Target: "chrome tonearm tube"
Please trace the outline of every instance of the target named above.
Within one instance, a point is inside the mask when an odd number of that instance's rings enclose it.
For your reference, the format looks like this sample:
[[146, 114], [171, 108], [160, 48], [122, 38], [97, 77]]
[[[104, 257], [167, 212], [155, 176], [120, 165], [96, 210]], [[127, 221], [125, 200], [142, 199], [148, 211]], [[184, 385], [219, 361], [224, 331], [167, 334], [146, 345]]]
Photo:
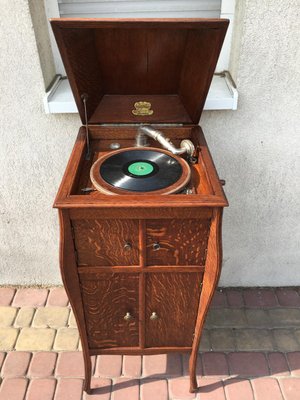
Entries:
[[148, 125], [143, 125], [138, 128], [138, 132], [136, 136], [136, 147], [144, 147], [148, 145], [147, 140], [147, 136], [152, 138], [157, 141], [166, 149], [172, 153], [176, 155], [180, 155], [186, 153], [191, 156], [194, 152], [195, 148], [193, 143], [187, 139], [182, 140], [180, 144], [180, 148], [176, 148], [169, 138], [165, 137], [162, 132]]

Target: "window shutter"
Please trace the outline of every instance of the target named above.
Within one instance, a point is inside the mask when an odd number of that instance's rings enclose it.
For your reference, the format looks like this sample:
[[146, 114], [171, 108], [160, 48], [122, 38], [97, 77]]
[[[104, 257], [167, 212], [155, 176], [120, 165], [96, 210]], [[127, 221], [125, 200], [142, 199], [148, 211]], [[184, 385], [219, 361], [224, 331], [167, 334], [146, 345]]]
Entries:
[[215, 18], [219, 18], [221, 11], [221, 0], [134, 0], [91, 0], [87, 1], [79, 0], [58, 0], [59, 12], [60, 16], [64, 18], [157, 18]]

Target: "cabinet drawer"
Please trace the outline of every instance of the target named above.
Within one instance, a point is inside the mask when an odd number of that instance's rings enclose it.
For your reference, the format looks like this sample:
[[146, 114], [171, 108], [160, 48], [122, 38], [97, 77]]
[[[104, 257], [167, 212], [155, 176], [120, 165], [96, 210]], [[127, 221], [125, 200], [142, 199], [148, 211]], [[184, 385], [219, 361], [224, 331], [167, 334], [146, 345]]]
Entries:
[[163, 220], [147, 220], [146, 225], [146, 245], [147, 265], [205, 265], [207, 245], [210, 227], [210, 219], [201, 220], [193, 219], [167, 219]]
[[81, 274], [80, 279], [83, 305], [89, 345], [90, 348], [101, 348], [125, 346], [139, 346], [139, 314], [138, 307], [139, 285], [139, 274], [133, 274], [123, 273], [105, 274]]
[[137, 220], [118, 220], [114, 219], [108, 220], [87, 220], [76, 220], [72, 221], [74, 236], [75, 247], [77, 252], [78, 261], [78, 265], [105, 266], [139, 265], [138, 234], [139, 224]]
[[193, 336], [196, 320], [201, 289], [202, 273], [193, 273], [189, 272], [177, 273], [164, 273], [157, 272], [153, 273], [148, 273], [146, 277], [146, 304], [145, 315], [146, 347], [188, 347], [192, 346]]

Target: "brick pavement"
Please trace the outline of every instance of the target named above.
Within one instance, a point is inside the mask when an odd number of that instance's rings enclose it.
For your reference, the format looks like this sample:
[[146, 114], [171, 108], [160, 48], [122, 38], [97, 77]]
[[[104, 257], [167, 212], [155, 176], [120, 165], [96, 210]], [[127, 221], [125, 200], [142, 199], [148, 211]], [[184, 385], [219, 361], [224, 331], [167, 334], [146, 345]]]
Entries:
[[159, 399], [242, 400], [300, 400], [300, 290], [296, 288], [256, 289], [225, 289], [217, 291], [206, 323], [197, 366], [200, 388], [197, 394], [188, 394], [188, 356], [178, 354], [150, 356], [99, 356], [93, 359], [93, 386], [96, 388], [91, 396], [82, 394], [83, 376], [83, 362], [78, 333], [75, 321], [63, 288], [41, 289], [26, 289], [0, 288], [0, 363], [1, 375], [0, 400], [32, 400], [36, 399], [51, 400], [103, 399], [112, 400]]

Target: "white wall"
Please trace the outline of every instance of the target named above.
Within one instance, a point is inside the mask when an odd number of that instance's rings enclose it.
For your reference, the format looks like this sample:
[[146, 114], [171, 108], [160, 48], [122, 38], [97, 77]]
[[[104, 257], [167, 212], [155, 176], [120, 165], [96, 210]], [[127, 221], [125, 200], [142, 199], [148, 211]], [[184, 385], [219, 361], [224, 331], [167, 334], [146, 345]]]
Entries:
[[[300, 86], [299, 65], [299, 7], [294, 0], [238, 1], [240, 20], [235, 33], [236, 41], [234, 48], [232, 69], [240, 94], [239, 111], [226, 111], [204, 112], [201, 122], [206, 134], [220, 177], [226, 179], [226, 192], [231, 205], [224, 213], [224, 265], [220, 284], [225, 286], [300, 285], [299, 224], [300, 219], [299, 188], [300, 164], [299, 160], [300, 138], [298, 115]], [[60, 284], [58, 261], [58, 226], [56, 213], [51, 206], [80, 124], [78, 115], [46, 115], [43, 110], [42, 101], [45, 86], [49, 81], [53, 67], [44, 54], [39, 56], [29, 8], [28, 0], [0, 0], [1, 11], [0, 20], [1, 31], [0, 44], [0, 130], [1, 189], [0, 194], [0, 284]], [[47, 52], [47, 39], [40, 34], [44, 25], [42, 17], [34, 20], [39, 49]], [[31, 12], [38, 6], [38, 0], [30, 0]], [[43, 74], [39, 63], [43, 63]]]

